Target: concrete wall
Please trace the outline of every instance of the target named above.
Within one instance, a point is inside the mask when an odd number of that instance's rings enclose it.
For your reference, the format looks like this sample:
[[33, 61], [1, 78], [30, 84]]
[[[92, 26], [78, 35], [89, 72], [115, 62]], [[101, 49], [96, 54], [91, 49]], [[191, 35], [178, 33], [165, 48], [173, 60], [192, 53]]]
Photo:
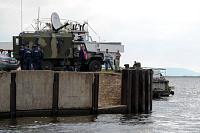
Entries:
[[42, 109], [52, 109], [52, 104], [53, 88], [54, 72], [50, 71], [16, 71], [16, 109], [19, 110], [23, 110]]
[[[58, 109], [92, 109], [92, 91], [94, 79], [94, 73], [90, 73], [68, 72], [64, 72], [44, 71], [36, 71], [32, 70], [28, 71], [12, 71], [17, 74], [15, 79], [16, 85], [16, 111], [25, 110], [31, 110], [48, 109], [52, 109], [53, 94], [54, 73], [59, 73], [58, 105]], [[12, 74], [9, 73], [0, 75], [0, 112], [10, 112], [10, 91], [11, 75]]]
[[10, 111], [10, 87], [11, 79], [11, 75], [12, 74], [8, 73], [1, 72], [0, 75], [0, 112], [6, 112]]
[[92, 108], [92, 84], [94, 79], [94, 75], [93, 73], [89, 73], [71, 72], [59, 72], [59, 93], [58, 108], [61, 109], [73, 109], [77, 108], [85, 109]]

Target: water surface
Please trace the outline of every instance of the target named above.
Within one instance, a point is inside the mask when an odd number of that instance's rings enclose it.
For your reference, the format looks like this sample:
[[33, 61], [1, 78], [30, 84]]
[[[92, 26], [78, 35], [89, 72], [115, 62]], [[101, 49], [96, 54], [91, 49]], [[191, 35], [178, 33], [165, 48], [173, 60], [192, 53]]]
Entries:
[[98, 133], [130, 133], [134, 132], [141, 133], [175, 133], [190, 132], [199, 133], [200, 131], [200, 77], [167, 77], [171, 85], [175, 86], [175, 95], [167, 97], [160, 99], [153, 100], [153, 109], [151, 114], [143, 114], [135, 116], [134, 115], [112, 114], [103, 114], [95, 116], [86, 116], [64, 117], [28, 117], [12, 119], [4, 119], [0, 120], [0, 132], [60, 132], [64, 132], [68, 133], [75, 132], [89, 133], [93, 132]]

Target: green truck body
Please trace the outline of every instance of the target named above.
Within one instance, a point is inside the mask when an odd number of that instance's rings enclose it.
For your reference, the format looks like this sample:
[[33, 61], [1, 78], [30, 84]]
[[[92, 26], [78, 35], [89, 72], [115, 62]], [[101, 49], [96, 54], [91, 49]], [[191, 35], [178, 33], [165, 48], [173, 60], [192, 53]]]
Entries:
[[74, 68], [79, 68], [80, 64], [79, 52], [82, 45], [84, 45], [87, 53], [87, 60], [85, 66], [86, 64], [87, 71], [99, 71], [101, 70], [101, 66], [104, 62], [103, 61], [103, 53], [89, 52], [86, 47], [84, 41], [77, 41], [73, 38], [76, 36], [72, 33], [64, 32], [60, 31], [56, 33], [52, 32], [37, 31], [33, 33], [20, 33], [19, 36], [13, 36], [13, 54], [14, 58], [19, 59], [19, 53], [20, 45], [23, 44], [28, 44], [31, 49], [33, 45], [40, 46], [41, 46], [43, 51], [44, 55], [43, 63], [44, 69], [48, 69], [52, 70], [57, 67], [63, 67], [70, 68], [70, 66]]

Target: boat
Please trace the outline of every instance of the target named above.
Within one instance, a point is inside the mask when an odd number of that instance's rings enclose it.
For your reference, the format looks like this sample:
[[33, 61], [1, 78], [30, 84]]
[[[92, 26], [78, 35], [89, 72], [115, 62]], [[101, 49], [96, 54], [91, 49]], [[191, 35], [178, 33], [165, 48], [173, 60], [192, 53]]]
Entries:
[[153, 70], [153, 95], [154, 98], [158, 98], [171, 95], [174, 95], [174, 91], [172, 91], [176, 88], [173, 86], [169, 86], [169, 80], [168, 80], [165, 78], [166, 74], [166, 69], [162, 68], [155, 68], [151, 69]]

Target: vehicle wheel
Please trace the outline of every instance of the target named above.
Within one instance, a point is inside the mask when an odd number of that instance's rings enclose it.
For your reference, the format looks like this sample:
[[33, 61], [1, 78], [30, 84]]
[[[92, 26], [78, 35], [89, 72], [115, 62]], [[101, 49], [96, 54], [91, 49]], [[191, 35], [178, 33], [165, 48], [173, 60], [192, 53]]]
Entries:
[[90, 62], [89, 66], [89, 70], [92, 71], [101, 71], [101, 67], [102, 67], [100, 62], [98, 60], [94, 60]]
[[53, 70], [54, 66], [52, 62], [48, 61], [43, 61], [43, 64], [44, 70]]
[[174, 91], [171, 91], [171, 95], [174, 95]]

